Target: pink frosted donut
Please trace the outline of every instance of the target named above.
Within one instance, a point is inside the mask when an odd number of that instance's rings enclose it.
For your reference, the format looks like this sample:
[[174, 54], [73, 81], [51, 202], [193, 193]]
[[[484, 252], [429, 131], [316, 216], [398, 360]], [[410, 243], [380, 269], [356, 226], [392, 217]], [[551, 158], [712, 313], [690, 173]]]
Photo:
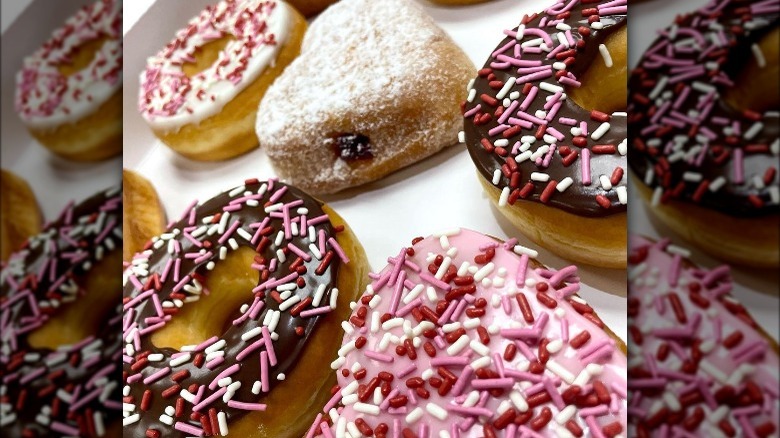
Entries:
[[415, 239], [411, 247], [402, 249], [379, 274], [374, 275], [374, 282], [354, 306], [351, 318], [342, 324], [346, 332], [342, 346], [330, 367], [338, 370], [338, 389], [309, 431], [308, 437], [321, 435], [328, 437], [357, 436], [450, 437], [579, 436], [614, 437], [626, 431], [626, 359], [623, 345], [576, 293], [580, 286], [574, 265], [554, 272], [533, 260], [537, 252], [466, 229]]
[[711, 270], [700, 268], [686, 260], [687, 250], [671, 245], [668, 239], [656, 243], [634, 235], [630, 240], [629, 274], [631, 298], [629, 302], [629, 328], [631, 344], [629, 351], [629, 411], [631, 420], [627, 436], [645, 437], [656, 436], [759, 437], [778, 436], [778, 362], [777, 344], [764, 334], [740, 303], [732, 297], [729, 267], [724, 265]]

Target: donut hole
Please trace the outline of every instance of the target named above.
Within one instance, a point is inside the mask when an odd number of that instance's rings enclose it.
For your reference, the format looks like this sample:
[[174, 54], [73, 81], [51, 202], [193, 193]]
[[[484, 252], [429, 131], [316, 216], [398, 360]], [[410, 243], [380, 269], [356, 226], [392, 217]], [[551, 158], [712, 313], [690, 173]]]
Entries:
[[57, 66], [59, 73], [66, 77], [70, 76], [87, 68], [106, 42], [108, 42], [109, 38], [105, 36], [100, 36], [100, 37], [87, 41], [80, 45], [71, 52], [71, 56], [69, 62], [65, 62], [58, 65]]
[[235, 41], [235, 38], [231, 35], [226, 35], [208, 42], [196, 48], [191, 61], [186, 63], [182, 64], [182, 70], [186, 76], [191, 78], [202, 72], [210, 67], [219, 59], [220, 53], [222, 53], [230, 42]]
[[780, 28], [776, 27], [762, 37], [756, 44], [764, 60], [764, 67], [760, 66], [752, 45], [747, 47], [738, 47], [732, 51], [731, 56], [736, 56], [743, 59], [730, 60], [732, 65], [739, 66], [739, 70], [730, 75], [734, 80], [735, 84], [724, 92], [723, 97], [727, 104], [741, 112], [748, 110], [759, 112], [763, 112], [776, 109], [780, 106], [780, 64], [779, 46], [780, 40]]
[[78, 285], [83, 292], [74, 302], [62, 302], [44, 325], [30, 333], [27, 339], [32, 348], [44, 348], [54, 350], [64, 345], [72, 345], [88, 337], [100, 333], [120, 300], [121, 294], [121, 268], [122, 264], [121, 251], [116, 250], [109, 253], [101, 260], [95, 263], [93, 267]]
[[625, 111], [627, 107], [627, 32], [625, 24], [606, 38], [604, 42], [612, 61], [612, 67], [607, 67], [604, 57], [597, 52], [592, 63], [578, 79], [581, 83], [581, 87], [567, 87], [566, 94], [579, 106], [588, 110], [596, 110], [608, 114], [619, 111]]
[[198, 344], [216, 335], [220, 335], [232, 326], [232, 322], [238, 315], [238, 309], [245, 303], [251, 303], [253, 299], [252, 289], [258, 284], [258, 272], [250, 267], [254, 260], [256, 253], [251, 247], [241, 247], [234, 251], [229, 252], [225, 260], [219, 261], [207, 277], [205, 288], [209, 291], [208, 295], [202, 294], [198, 301], [185, 304], [175, 316], [163, 327], [152, 334], [151, 341], [157, 348], [172, 348], [180, 350], [182, 346]]

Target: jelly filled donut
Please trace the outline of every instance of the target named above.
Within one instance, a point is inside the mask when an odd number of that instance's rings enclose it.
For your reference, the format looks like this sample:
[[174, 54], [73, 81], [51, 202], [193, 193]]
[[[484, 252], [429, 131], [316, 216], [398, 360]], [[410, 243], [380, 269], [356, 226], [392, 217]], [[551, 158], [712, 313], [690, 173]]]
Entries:
[[760, 329], [741, 304], [731, 294], [731, 282], [728, 265], [709, 270], [698, 267], [688, 260], [687, 250], [670, 244], [668, 238], [656, 243], [634, 235], [630, 239], [629, 278], [629, 426], [628, 435], [640, 438], [654, 436], [758, 437], [777, 436], [780, 413], [778, 406], [778, 370], [780, 365], [777, 342]]
[[[301, 54], [270, 87], [259, 107], [256, 129], [261, 147], [266, 151], [275, 170], [283, 179], [314, 194], [327, 194], [372, 181], [418, 161], [455, 143], [460, 124], [459, 103], [465, 96], [464, 88], [473, 71], [473, 65], [466, 55], [420, 6], [409, 0], [341, 0], [316, 18], [305, 37]], [[377, 31], [392, 28], [392, 32]]]
[[355, 306], [352, 316], [342, 325], [346, 332], [341, 349], [330, 367], [338, 370], [338, 388], [306, 436], [332, 436], [421, 437], [459, 437], [572, 436], [613, 437], [626, 432], [626, 360], [624, 343], [605, 327], [592, 308], [576, 295], [580, 286], [575, 265], [554, 272], [535, 261], [535, 251], [464, 229], [413, 240], [412, 246], [401, 250], [378, 275]]
[[251, 437], [301, 437], [330, 395], [329, 390], [335, 383], [335, 375], [320, 359], [331, 356], [340, 346], [340, 338], [333, 335], [350, 312], [349, 304], [365, 286], [363, 278], [368, 269], [362, 247], [340, 217], [327, 206], [298, 189], [273, 180], [265, 182], [250, 180], [201, 204], [194, 203], [164, 233], [150, 241], [148, 248], [135, 256], [125, 274], [123, 338], [126, 342], [124, 360], [125, 402], [124, 437], [228, 436]]
[[631, 133], [629, 162], [637, 183], [638, 191], [658, 219], [669, 227], [709, 253], [730, 262], [763, 267], [777, 266], [780, 262], [777, 242], [780, 237], [780, 180], [777, 175], [780, 140], [778, 73], [779, 9], [775, 1], [753, 2], [714, 2], [704, 8], [678, 18], [649, 48], [630, 77], [630, 121]]
[[44, 146], [57, 155], [76, 161], [97, 161], [119, 154], [122, 149], [122, 100], [121, 96], [122, 76], [122, 4], [120, 0], [100, 0], [79, 10], [75, 15], [67, 19], [63, 26], [53, 32], [52, 37], [30, 56], [24, 59], [22, 69], [17, 73], [15, 105], [16, 111], [32, 135]]
[[298, 54], [306, 23], [302, 16], [283, 1], [271, 0], [222, 0], [214, 6], [209, 6], [177, 33], [174, 39], [154, 56], [148, 59], [146, 70], [140, 75], [139, 110], [157, 137], [176, 152], [191, 159], [202, 161], [224, 160], [244, 153], [258, 146], [254, 128], [257, 106], [269, 85]]
[[626, 113], [617, 111], [625, 108], [626, 44], [626, 0], [595, 2], [570, 0], [557, 3], [541, 13], [524, 17], [518, 27], [504, 32], [507, 36], [492, 54], [471, 86], [464, 107], [464, 131], [460, 140], [466, 143], [485, 190], [501, 212], [522, 232], [533, 241], [568, 259], [599, 266], [618, 268], [625, 266], [627, 187], [624, 175], [626, 147]]
[[30, 238], [22, 249], [14, 253], [0, 271], [0, 351], [0, 436], [9, 437], [118, 436], [122, 408], [118, 366], [122, 355], [119, 333], [121, 322], [120, 277], [121, 273], [121, 222], [122, 206], [120, 189], [112, 189], [98, 194], [78, 204], [68, 206], [56, 220], [46, 225], [41, 233]]
[[0, 168], [0, 261], [5, 261], [11, 253], [21, 248], [28, 238], [40, 231], [42, 216], [35, 196], [26, 181], [11, 172]]

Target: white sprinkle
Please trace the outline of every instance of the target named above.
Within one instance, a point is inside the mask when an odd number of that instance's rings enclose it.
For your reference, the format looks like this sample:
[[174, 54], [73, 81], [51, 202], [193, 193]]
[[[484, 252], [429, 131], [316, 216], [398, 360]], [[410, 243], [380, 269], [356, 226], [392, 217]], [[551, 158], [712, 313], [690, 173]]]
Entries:
[[379, 406], [374, 405], [366, 403], [358, 403], [353, 404], [355, 405], [351, 407], [356, 410], [355, 411], [370, 415], [379, 415]]
[[573, 182], [573, 180], [571, 177], [567, 177], [562, 180], [556, 185], [556, 189], [560, 192], [563, 192], [571, 186]]
[[515, 77], [511, 77], [506, 80], [506, 81], [504, 85], [501, 90], [497, 93], [496, 98], [499, 99], [503, 99], [509, 92], [515, 84], [516, 83], [516, 79]]
[[725, 185], [727, 179], [723, 176], [719, 176], [713, 180], [710, 184], [708, 189], [712, 192], [716, 192]]
[[538, 251], [535, 250], [521, 245], [515, 245], [512, 251], [519, 255], [523, 255], [523, 254], [527, 255], [532, 258], [537, 258], [538, 256]]
[[447, 354], [451, 356], [455, 355], [462, 351], [465, 347], [469, 345], [470, 339], [468, 335], [464, 334], [459, 339], [449, 346], [447, 348]]
[[[423, 412], [422, 408], [418, 407], [408, 414], [405, 418], [407, 424], [412, 424], [419, 420], [423, 416], [424, 412]], [[378, 411], [378, 406], [377, 409]]]
[[613, 61], [611, 57], [610, 53], [608, 49], [604, 44], [600, 44], [598, 48], [601, 55], [604, 61], [606, 67], [611, 68], [613, 65]]
[[476, 270], [478, 271], [474, 274], [474, 280], [478, 282], [482, 281], [482, 279], [486, 278], [493, 270], [495, 267], [495, 263], [491, 262]]
[[604, 122], [591, 134], [591, 138], [594, 140], [598, 140], [602, 138], [604, 134], [605, 134], [609, 131], [610, 127], [611, 126], [609, 122]]
[[550, 177], [549, 174], [540, 172], [532, 172], [531, 177], [531, 181], [545, 182], [549, 181]]
[[608, 191], [612, 189], [612, 185], [610, 180], [608, 176], [606, 175], [600, 175], [599, 180], [603, 189]]
[[335, 288], [331, 291], [330, 300], [330, 305], [331, 309], [335, 309], [337, 306], [339, 290]]
[[658, 186], [659, 187], [656, 187], [653, 193], [651, 201], [651, 205], [655, 207], [659, 205], [663, 192], [663, 191], [662, 187]]
[[766, 60], [764, 55], [759, 45], [754, 43], [751, 47], [752, 52], [755, 58], [757, 63], [760, 68], [764, 68], [766, 65]]
[[488, 347], [477, 340], [472, 340], [469, 344], [470, 348], [480, 355], [485, 356], [489, 355], [491, 350]]
[[619, 186], [615, 188], [615, 189], [618, 196], [618, 199], [621, 204], [626, 205], [628, 200], [627, 187], [625, 186]]
[[466, 142], [465, 133], [464, 131], [459, 131], [458, 134], [458, 142], [461, 143], [461, 144]]
[[440, 420], [443, 421], [447, 418], [448, 414], [446, 410], [434, 403], [429, 403], [425, 406], [428, 413]]
[[568, 405], [555, 416], [555, 420], [558, 424], [563, 425], [569, 421], [573, 417], [576, 412], [576, 407], [573, 405]]
[[508, 204], [508, 200], [510, 193], [510, 187], [507, 186], [502, 189], [499, 199], [498, 204], [499, 207], [504, 207]]
[[663, 393], [662, 399], [663, 398], [670, 410], [674, 412], [678, 412], [681, 408], [680, 402], [676, 396], [670, 392], [667, 391]]
[[512, 391], [510, 394], [510, 399], [517, 409], [521, 412], [526, 412], [529, 407], [525, 399], [520, 392], [516, 391]]
[[217, 415], [218, 422], [220, 433], [220, 435], [225, 436], [229, 435], [227, 422], [226, 418], [226, 414], [222, 411], [219, 411]]
[[553, 359], [549, 359], [546, 366], [549, 370], [560, 377], [564, 381], [569, 384], [575, 381], [575, 376], [570, 371], [560, 364]]
[[762, 122], [758, 121], [757, 121], [744, 133], [743, 137], [747, 140], [751, 140], [759, 133], [760, 133], [764, 126]]
[[133, 414], [123, 419], [123, 426], [128, 426], [135, 423], [135, 422], [139, 421], [141, 415], [137, 414]]

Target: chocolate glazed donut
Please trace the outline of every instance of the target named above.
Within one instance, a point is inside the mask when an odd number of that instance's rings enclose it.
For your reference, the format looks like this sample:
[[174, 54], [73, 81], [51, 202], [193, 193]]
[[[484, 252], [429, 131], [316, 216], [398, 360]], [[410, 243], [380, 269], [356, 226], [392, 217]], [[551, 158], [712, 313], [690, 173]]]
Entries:
[[[492, 181], [497, 170], [502, 173], [499, 188], [510, 187], [508, 203], [513, 204], [519, 199], [543, 203], [579, 216], [602, 217], [626, 212], [626, 204], [620, 200], [616, 189], [605, 190], [598, 180], [598, 175], [609, 175], [615, 188], [624, 180], [626, 127], [624, 118], [584, 109], [571, 99], [559, 100], [565, 86], [577, 86], [578, 80], [593, 62], [602, 62], [599, 48], [607, 38], [626, 24], [625, 6], [615, 8], [623, 12], [614, 13], [593, 3], [574, 0], [561, 7], [560, 3], [543, 13], [525, 17], [520, 24], [529, 38], [517, 40], [518, 27], [510, 31], [480, 71], [473, 85], [472, 101], [466, 102], [464, 132], [469, 152], [481, 175], [488, 181]], [[552, 51], [538, 50], [526, 45], [521, 57], [512, 57], [512, 52], [528, 41], [541, 36]], [[526, 135], [545, 145], [557, 145], [538, 156], [531, 154], [535, 151], [523, 146]], [[553, 193], [545, 189], [563, 181], [567, 176], [575, 180], [566, 190]], [[535, 171], [549, 175], [548, 181], [534, 181], [532, 175]], [[520, 92], [507, 109], [502, 100], [515, 92]], [[587, 126], [580, 135], [570, 135], [571, 127]], [[553, 62], [565, 63], [566, 68], [553, 73]], [[604, 27], [596, 30], [588, 24], [599, 20]], [[588, 167], [593, 179], [583, 177], [583, 167]], [[558, 96], [555, 103], [548, 105], [547, 96]], [[537, 111], [546, 111], [546, 118], [534, 117]], [[592, 136], [600, 129], [608, 129], [601, 135]], [[561, 34], [567, 43], [556, 40]], [[549, 65], [549, 71], [538, 68]], [[502, 116], [507, 111], [511, 118]]]
[[0, 394], [0, 435], [7, 437], [63, 436], [103, 437], [110, 431], [117, 432], [121, 409], [118, 364], [121, 357], [119, 289], [122, 199], [120, 189], [111, 189], [65, 209], [59, 218], [46, 226], [43, 232], [29, 239], [21, 250], [13, 254], [0, 273]]
[[[463, 107], [465, 122], [460, 141], [466, 143], [484, 189], [500, 212], [531, 240], [563, 258], [602, 267], [625, 268], [627, 186], [625, 173], [627, 144], [626, 133], [625, 87], [619, 85], [626, 72], [626, 0], [601, 2], [571, 0], [558, 2], [541, 13], [524, 17], [518, 28], [503, 31], [507, 36], [493, 52], [471, 87]], [[585, 230], [600, 230], [596, 234]]]
[[[317, 345], [337, 327], [350, 310], [346, 304], [362, 289], [354, 283], [347, 291], [344, 278], [361, 278], [362, 251], [356, 243], [348, 243], [351, 233], [328, 207], [295, 188], [276, 181], [250, 180], [197, 206], [194, 202], [179, 221], [172, 223], [166, 232], [150, 241], [147, 250], [137, 254], [126, 274], [123, 335], [126, 343], [124, 374], [129, 390], [125, 401], [134, 405], [125, 421], [125, 436], [140, 437], [227, 435], [229, 429], [243, 437], [249, 434], [294, 436], [295, 430], [311, 423], [295, 424], [295, 418], [289, 419], [278, 432], [263, 422], [277, 416], [272, 408], [286, 416], [294, 415], [293, 399], [274, 404], [273, 399], [285, 379], [292, 380], [294, 397], [316, 403], [316, 393], [324, 388], [326, 398], [335, 376], [316, 387], [294, 372], [312, 363], [319, 365], [316, 359], [304, 359], [304, 353], [318, 355]], [[209, 332], [198, 345], [173, 348], [155, 346], [170, 343], [162, 332], [182, 319], [185, 312], [205, 303], [194, 303], [212, 293], [223, 307], [234, 301], [225, 290], [209, 290], [211, 282], [236, 253], [249, 250], [254, 260], [239, 274], [257, 278], [256, 288], [237, 291], [241, 308], [227, 310], [226, 321], [214, 321], [217, 333]], [[251, 411], [260, 411], [261, 418], [238, 430], [232, 428]], [[190, 324], [206, 324], [209, 313], [196, 318]], [[340, 300], [337, 286], [345, 288]]]
[[[721, 7], [717, 5], [682, 17], [654, 43], [632, 73], [629, 84], [631, 117], [629, 123], [631, 130], [629, 162], [631, 168], [648, 187], [661, 191], [661, 203], [673, 199], [691, 202], [735, 216], [752, 217], [779, 213], [778, 198], [771, 196], [772, 186], [777, 187], [777, 152], [780, 129], [776, 115], [747, 110], [741, 111], [732, 107], [719, 96], [735, 85], [734, 80], [740, 69], [754, 53], [751, 49], [760, 39], [778, 25], [778, 13], [761, 14], [761, 7], [744, 6], [754, 2], [736, 2]], [[721, 25], [723, 42], [714, 45], [706, 36], [711, 22]], [[691, 38], [700, 39], [701, 47], [695, 49], [674, 43]], [[750, 179], [758, 175], [763, 184], [756, 184]], [[744, 26], [747, 22], [756, 23], [749, 28]], [[694, 117], [688, 116], [692, 111], [699, 114]]]
[[[680, 17], [651, 45], [630, 77], [629, 125], [631, 130], [629, 164], [639, 183], [639, 190], [665, 222], [710, 252], [732, 262], [771, 266], [778, 264], [777, 250], [766, 252], [758, 247], [777, 240], [777, 228], [780, 221], [780, 185], [777, 174], [780, 149], [777, 90], [761, 78], [762, 70], [776, 69], [777, 35], [780, 8], [776, 2], [763, 1], [717, 2]], [[774, 228], [774, 237], [757, 234]], [[776, 81], [776, 74], [769, 74], [769, 81]], [[762, 99], [751, 98], [755, 94], [763, 94]], [[724, 242], [732, 246], [724, 251]]]

